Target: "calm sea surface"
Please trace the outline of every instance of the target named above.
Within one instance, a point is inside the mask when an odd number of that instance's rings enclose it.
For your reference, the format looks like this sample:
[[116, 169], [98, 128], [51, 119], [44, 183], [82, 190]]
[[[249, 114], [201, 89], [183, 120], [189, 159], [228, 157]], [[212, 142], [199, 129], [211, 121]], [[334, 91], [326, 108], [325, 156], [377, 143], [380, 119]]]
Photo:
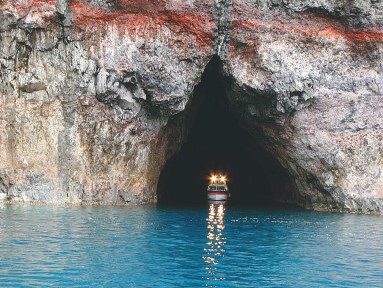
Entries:
[[192, 209], [159, 208], [150, 206], [140, 207], [47, 207], [25, 206], [0, 206], [0, 287], [154, 287], [383, 287], [383, 216], [353, 215], [287, 210], [236, 209], [219, 205], [209, 204], [202, 208]]

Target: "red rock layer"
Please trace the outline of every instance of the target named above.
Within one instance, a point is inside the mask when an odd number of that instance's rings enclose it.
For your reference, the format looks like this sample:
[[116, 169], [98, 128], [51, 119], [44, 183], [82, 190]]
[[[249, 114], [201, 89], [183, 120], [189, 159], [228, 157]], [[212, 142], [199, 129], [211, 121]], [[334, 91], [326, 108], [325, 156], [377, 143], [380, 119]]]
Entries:
[[0, 1], [0, 6], [1, 10], [12, 13], [16, 17], [23, 20], [24, 23], [32, 25], [32, 26], [45, 27], [50, 24], [55, 20], [56, 12], [56, 0], [47, 0], [43, 1], [37, 0], [6, 0], [4, 1]]
[[279, 13], [274, 14], [261, 11], [239, 1], [235, 1], [232, 21], [234, 30], [241, 29], [249, 29], [255, 31], [260, 30], [267, 31], [275, 31], [282, 33], [301, 34], [305, 36], [324, 37], [332, 39], [342, 37], [352, 42], [375, 41], [383, 42], [383, 27], [378, 25], [370, 26], [357, 29], [344, 24], [341, 19], [336, 19], [309, 12], [304, 12], [298, 13], [293, 17], [289, 17], [283, 16]]
[[213, 40], [216, 27], [211, 14], [204, 11], [169, 11], [165, 6], [165, 1], [140, 1], [139, 5], [133, 1], [118, 1], [117, 5], [118, 9], [113, 10], [109, 10], [105, 8], [88, 4], [84, 1], [71, 1], [72, 18], [74, 27], [85, 29], [90, 28], [105, 29], [106, 24], [113, 24], [120, 29], [137, 36], [149, 36], [162, 26], [166, 26], [178, 32], [186, 32], [195, 36], [199, 42], [206, 43]]

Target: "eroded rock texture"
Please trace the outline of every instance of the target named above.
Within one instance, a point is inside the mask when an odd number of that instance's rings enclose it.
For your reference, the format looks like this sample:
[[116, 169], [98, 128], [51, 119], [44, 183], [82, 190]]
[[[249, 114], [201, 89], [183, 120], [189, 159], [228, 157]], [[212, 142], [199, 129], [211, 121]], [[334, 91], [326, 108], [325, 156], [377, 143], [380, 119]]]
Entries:
[[187, 134], [188, 118], [197, 116], [187, 112], [193, 93], [207, 64], [214, 55], [218, 55], [223, 63], [223, 73], [227, 80], [228, 97], [233, 110], [258, 142], [280, 162], [296, 185], [294, 195], [289, 201], [308, 208], [362, 211], [381, 211], [383, 207], [383, 98], [383, 1], [379, 0], [290, 0], [189, 0], [185, 1], [77, 0], [40, 1], [36, 0], [2, 0], [0, 4], [1, 77], [0, 91], [0, 200], [59, 203], [101, 202], [106, 203], [155, 202], [158, 178], [165, 163], [181, 146]]

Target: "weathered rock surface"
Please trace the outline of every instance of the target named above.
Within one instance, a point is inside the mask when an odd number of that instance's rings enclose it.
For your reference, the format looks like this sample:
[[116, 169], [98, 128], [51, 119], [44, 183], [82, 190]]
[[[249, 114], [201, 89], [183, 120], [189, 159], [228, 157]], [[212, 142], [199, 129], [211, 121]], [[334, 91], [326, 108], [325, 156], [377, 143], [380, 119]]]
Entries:
[[155, 201], [158, 178], [165, 163], [180, 147], [186, 135], [186, 124], [181, 121], [175, 125], [169, 120], [186, 112], [194, 91], [209, 60], [217, 54], [223, 62], [225, 75], [232, 80], [227, 87], [232, 108], [241, 118], [242, 123], [262, 145], [276, 157], [296, 184], [295, 197], [289, 200], [306, 208], [360, 211], [383, 211], [383, 1], [309, 0], [302, 1], [262, 0], [192, 0], [184, 1], [78, 0], [74, 1], [2, 0], [0, 4], [0, 65], [0, 199], [11, 201], [62, 203], [101, 202], [110, 203], [139, 203]]

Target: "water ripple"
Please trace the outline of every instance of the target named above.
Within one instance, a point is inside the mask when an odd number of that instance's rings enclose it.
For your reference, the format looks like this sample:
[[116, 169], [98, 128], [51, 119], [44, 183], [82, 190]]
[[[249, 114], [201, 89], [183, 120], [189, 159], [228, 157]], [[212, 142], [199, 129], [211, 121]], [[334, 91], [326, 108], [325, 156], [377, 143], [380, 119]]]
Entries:
[[383, 217], [375, 216], [332, 214], [302, 211], [236, 210], [217, 205], [211, 205], [204, 209], [193, 210], [171, 209], [159, 209], [155, 207], [46, 207], [2, 206], [0, 210], [0, 287], [153, 287], [369, 287], [383, 287], [383, 249], [380, 242], [383, 237]]

